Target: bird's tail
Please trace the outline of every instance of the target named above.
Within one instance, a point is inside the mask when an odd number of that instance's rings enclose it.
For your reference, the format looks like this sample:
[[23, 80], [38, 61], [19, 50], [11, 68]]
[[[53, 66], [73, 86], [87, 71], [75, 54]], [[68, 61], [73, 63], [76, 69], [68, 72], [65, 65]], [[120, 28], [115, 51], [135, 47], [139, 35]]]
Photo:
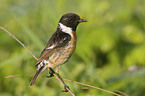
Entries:
[[45, 70], [47, 68], [45, 66], [41, 66], [37, 71], [30, 83], [30, 86], [32, 86], [37, 78], [41, 72]]

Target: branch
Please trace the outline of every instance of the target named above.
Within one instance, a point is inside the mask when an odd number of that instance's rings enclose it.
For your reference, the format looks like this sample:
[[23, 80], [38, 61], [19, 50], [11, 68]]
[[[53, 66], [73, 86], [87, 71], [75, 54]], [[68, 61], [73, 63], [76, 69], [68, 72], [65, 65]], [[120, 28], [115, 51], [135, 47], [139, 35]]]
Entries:
[[[6, 32], [20, 44], [38, 61], [37, 57], [20, 41], [12, 34], [3, 27], [0, 26], [0, 29], [1, 29]], [[63, 79], [67, 81], [74, 82], [74, 83], [77, 83], [77, 84], [84, 85], [84, 86], [88, 86], [88, 87], [95, 88], [95, 89], [101, 90], [116, 95], [116, 96], [122, 96], [118, 94], [98, 87], [92, 86], [92, 85], [88, 85], [88, 84], [81, 83], [76, 81], [72, 81], [73, 80]], [[4, 78], [10, 78], [10, 77], [18, 77], [23, 75], [10, 75]], [[121, 94], [124, 94], [125, 96], [129, 96], [127, 94], [124, 93], [119, 91], [117, 89], [116, 92], [122, 93]], [[76, 96], [67, 88], [68, 91], [71, 93], [72, 96]], [[58, 79], [58, 76], [53, 73], [54, 76], [55, 76], [57, 79], [60, 80]], [[28, 74], [24, 76], [33, 76], [31, 74]], [[6, 27], [6, 26], [5, 26]], [[115, 91], [115, 90], [114, 90]]]
[[66, 79], [64, 79], [64, 80], [76, 83], [82, 85], [86, 86], [100, 90], [113, 94], [117, 96], [122, 96], [120, 95], [115, 93], [101, 88], [90, 85], [82, 83], [79, 82]]
[[4, 28], [0, 26], [0, 30], [1, 29], [6, 32], [13, 38], [26, 49], [37, 61], [39, 60], [34, 56], [36, 55], [33, 55], [33, 53], [20, 41], [12, 34]]
[[[1, 29], [6, 32], [13, 38], [26, 49], [38, 62], [38, 59], [26, 46], [20, 41], [12, 34], [4, 28], [0, 26], [0, 30]], [[75, 96], [68, 88], [66, 89], [73, 95], [71, 96]], [[57, 76], [55, 74], [54, 76], [59, 80]], [[10, 75], [11, 76], [9, 76], [6, 78], [12, 77], [14, 77]], [[16, 75], [16, 77], [18, 76], [20, 75]]]

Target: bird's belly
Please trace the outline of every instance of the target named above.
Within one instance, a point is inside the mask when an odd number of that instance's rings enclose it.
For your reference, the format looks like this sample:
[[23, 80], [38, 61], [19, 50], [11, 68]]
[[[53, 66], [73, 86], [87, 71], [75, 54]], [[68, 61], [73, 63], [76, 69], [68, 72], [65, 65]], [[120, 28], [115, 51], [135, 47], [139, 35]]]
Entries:
[[64, 63], [69, 59], [73, 52], [75, 48], [75, 45], [71, 44], [68, 45], [56, 52], [52, 54], [49, 58], [49, 60], [48, 60], [50, 65], [52, 66], [53, 64], [53, 67], [57, 66]]

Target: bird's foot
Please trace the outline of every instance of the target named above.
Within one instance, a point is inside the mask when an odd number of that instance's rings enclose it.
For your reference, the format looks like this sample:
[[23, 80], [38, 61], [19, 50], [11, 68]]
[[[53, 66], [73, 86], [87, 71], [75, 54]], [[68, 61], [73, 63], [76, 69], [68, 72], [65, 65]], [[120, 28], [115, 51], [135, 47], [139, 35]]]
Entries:
[[64, 88], [65, 89], [61, 92], [68, 92], [68, 88], [70, 90], [69, 86], [65, 85]]
[[45, 77], [49, 78], [51, 77], [55, 76], [52, 74], [55, 74], [54, 70], [51, 68], [49, 68], [49, 73], [50, 75]]
[[55, 75], [51, 74], [45, 77], [49, 78], [54, 76]]

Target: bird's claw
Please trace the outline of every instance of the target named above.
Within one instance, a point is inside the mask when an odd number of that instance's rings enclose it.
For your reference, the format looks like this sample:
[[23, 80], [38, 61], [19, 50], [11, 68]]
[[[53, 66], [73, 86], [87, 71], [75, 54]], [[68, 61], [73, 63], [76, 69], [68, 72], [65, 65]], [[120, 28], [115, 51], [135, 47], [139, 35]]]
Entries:
[[61, 92], [68, 92], [68, 88], [70, 90], [69, 86], [65, 85], [64, 88], [65, 89]]
[[48, 78], [55, 76], [52, 74], [48, 75], [50, 76], [45, 76]]
[[49, 68], [49, 73], [50, 75], [45, 77], [49, 78], [52, 77], [55, 75], [52, 75], [56, 73], [52, 70], [54, 69]]

